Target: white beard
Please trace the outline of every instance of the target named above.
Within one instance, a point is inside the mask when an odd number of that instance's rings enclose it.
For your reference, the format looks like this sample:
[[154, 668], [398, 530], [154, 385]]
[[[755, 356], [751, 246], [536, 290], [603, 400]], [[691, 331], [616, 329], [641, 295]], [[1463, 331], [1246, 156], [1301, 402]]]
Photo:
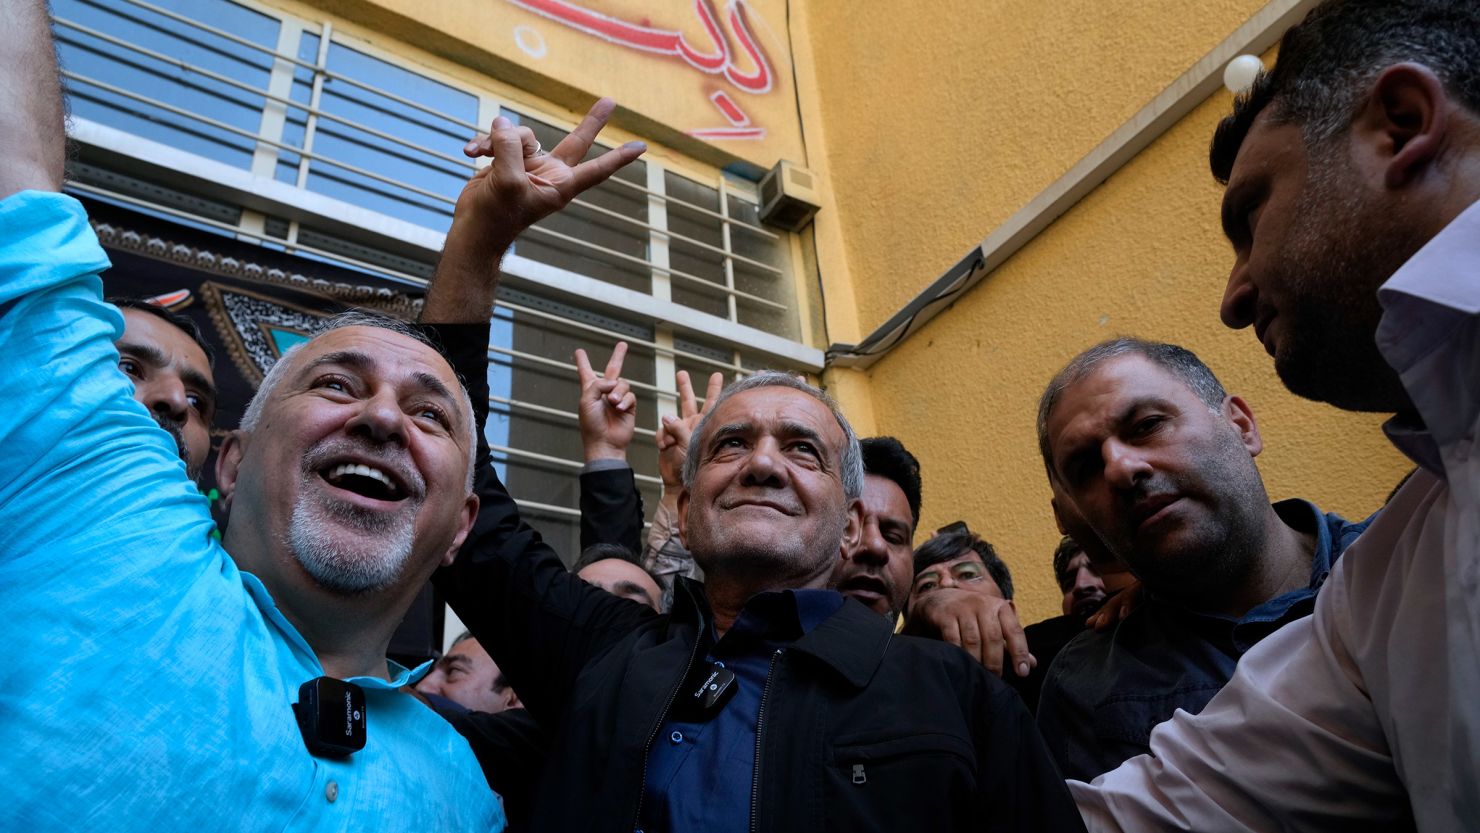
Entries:
[[[386, 589], [401, 576], [411, 556], [414, 533], [414, 512], [400, 512], [393, 515], [366, 512], [348, 504], [322, 502], [310, 494], [301, 494], [294, 507], [288, 534], [289, 550], [315, 581], [327, 590], [346, 596], [360, 595]], [[359, 535], [349, 534], [345, 527], [357, 530]]]

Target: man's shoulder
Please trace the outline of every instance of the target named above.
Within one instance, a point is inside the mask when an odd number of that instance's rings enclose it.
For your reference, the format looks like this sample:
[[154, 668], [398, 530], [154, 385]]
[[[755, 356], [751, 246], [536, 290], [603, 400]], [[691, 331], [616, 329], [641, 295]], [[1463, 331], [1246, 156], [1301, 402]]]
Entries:
[[1102, 631], [1087, 626], [1065, 642], [1054, 660], [1055, 669], [1060, 666], [1081, 668], [1100, 663], [1118, 651], [1130, 651], [1138, 642], [1137, 635], [1145, 628], [1146, 613], [1139, 608], [1132, 611], [1128, 618], [1116, 623], [1110, 629]]
[[983, 696], [994, 698], [1003, 694], [1016, 698], [1018, 694], [959, 646], [937, 639], [906, 635], [894, 635], [886, 653], [884, 666], [892, 673], [907, 675], [908, 685], [917, 691], [921, 688], [938, 685], [947, 686], [965, 699]]
[[1275, 502], [1272, 507], [1285, 523], [1302, 532], [1317, 535], [1329, 549], [1328, 560], [1334, 562], [1368, 527], [1377, 516], [1378, 511], [1359, 521], [1352, 521], [1341, 515], [1324, 511], [1311, 501], [1299, 498], [1292, 498]]

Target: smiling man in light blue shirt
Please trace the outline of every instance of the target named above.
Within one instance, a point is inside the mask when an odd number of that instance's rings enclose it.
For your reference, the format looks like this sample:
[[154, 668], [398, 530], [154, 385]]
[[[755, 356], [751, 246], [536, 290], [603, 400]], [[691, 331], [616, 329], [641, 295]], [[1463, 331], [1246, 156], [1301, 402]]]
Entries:
[[[0, 8], [0, 155], [0, 478], [0, 627], [7, 657], [0, 670], [0, 771], [7, 829], [34, 831], [501, 830], [504, 814], [465, 741], [432, 711], [398, 689], [418, 676], [385, 660], [388, 637], [430, 572], [453, 556], [477, 512], [469, 481], [474, 427], [465, 392], [446, 361], [411, 333], [362, 324], [330, 330], [280, 362], [254, 402], [246, 430], [223, 445], [218, 472], [234, 516], [223, 546], [214, 540], [206, 501], [187, 477], [175, 444], [133, 399], [113, 344], [123, 328], [120, 314], [101, 300], [98, 273], [109, 265], [76, 201], [59, 194], [63, 134], [56, 73], [44, 3], [20, 1]], [[310, 755], [293, 712], [301, 685], [322, 675], [349, 681], [365, 691], [365, 747], [343, 758]]]

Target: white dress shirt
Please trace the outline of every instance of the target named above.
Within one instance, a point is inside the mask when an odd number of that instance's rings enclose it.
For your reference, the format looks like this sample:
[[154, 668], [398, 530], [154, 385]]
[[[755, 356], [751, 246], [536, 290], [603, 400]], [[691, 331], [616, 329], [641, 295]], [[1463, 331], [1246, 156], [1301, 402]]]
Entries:
[[1480, 463], [1475, 435], [1480, 416], [1480, 203], [1474, 204], [1409, 260], [1378, 292], [1385, 311], [1377, 335], [1378, 347], [1399, 374], [1424, 424], [1420, 431], [1388, 423], [1391, 440], [1421, 467], [1338, 563], [1318, 597], [1314, 614], [1272, 634], [1242, 658], [1231, 681], [1197, 717], [1180, 711], [1151, 734], [1151, 751], [1088, 783], [1069, 782], [1090, 830], [1274, 831], [1279, 830], [1480, 831], [1480, 536]]

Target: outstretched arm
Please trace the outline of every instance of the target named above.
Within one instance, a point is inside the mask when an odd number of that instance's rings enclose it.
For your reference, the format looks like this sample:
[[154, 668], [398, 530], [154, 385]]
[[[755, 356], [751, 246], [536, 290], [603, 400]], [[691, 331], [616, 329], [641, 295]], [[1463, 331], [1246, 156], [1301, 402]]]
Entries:
[[[530, 711], [544, 723], [558, 719], [584, 661], [653, 613], [644, 607], [609, 595], [569, 574], [554, 552], [526, 522], [489, 463], [479, 421], [480, 451], [475, 487], [480, 499], [479, 515], [454, 564], [433, 576], [441, 592], [514, 684]], [[428, 294], [421, 320], [443, 333], [460, 332], [460, 349], [449, 349], [480, 414], [487, 415], [486, 330], [497, 284], [499, 259], [518, 233], [607, 177], [643, 151], [635, 142], [585, 163], [573, 164], [584, 156], [613, 107], [603, 99], [573, 133], [548, 154], [538, 152], [532, 132], [496, 118], [490, 135], [470, 142], [465, 151], [471, 156], [494, 156], [494, 165], [475, 174], [460, 195], [442, 259]], [[481, 325], [482, 345], [467, 344], [468, 325]]]
[[27, 189], [59, 191], [63, 180], [66, 141], [64, 107], [59, 80], [58, 64], [51, 34], [47, 3], [42, 0], [13, 0], [0, 5], [0, 111], [6, 115], [0, 121], [0, 199]]

